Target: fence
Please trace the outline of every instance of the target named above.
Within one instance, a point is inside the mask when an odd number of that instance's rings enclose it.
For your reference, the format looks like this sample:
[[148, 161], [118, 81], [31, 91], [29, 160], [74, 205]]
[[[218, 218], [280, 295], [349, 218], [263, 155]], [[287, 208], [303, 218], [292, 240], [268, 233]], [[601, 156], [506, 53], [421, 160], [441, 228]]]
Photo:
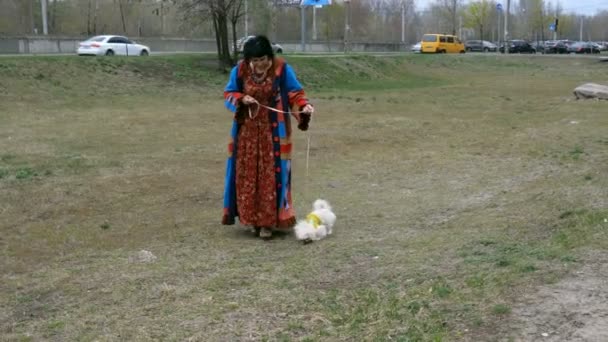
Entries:
[[[75, 53], [79, 43], [87, 38], [80, 37], [34, 36], [24, 36], [22, 37], [0, 37], [0, 54], [66, 54]], [[218, 48], [214, 39], [192, 39], [174, 38], [142, 37], [142, 38], [132, 38], [138, 43], [149, 46], [152, 52], [216, 52]], [[349, 50], [355, 52], [388, 52], [407, 51], [407, 45], [396, 43], [377, 43], [349, 42]], [[333, 41], [331, 42], [306, 42], [306, 52], [344, 52], [344, 43]], [[281, 43], [284, 52], [301, 52], [301, 45], [298, 41]]]

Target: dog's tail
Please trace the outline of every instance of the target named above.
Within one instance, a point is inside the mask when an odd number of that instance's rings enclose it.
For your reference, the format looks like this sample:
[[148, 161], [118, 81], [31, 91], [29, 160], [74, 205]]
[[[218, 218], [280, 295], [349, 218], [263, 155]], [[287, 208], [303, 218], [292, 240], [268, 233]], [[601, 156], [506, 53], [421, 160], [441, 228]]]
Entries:
[[321, 199], [317, 199], [313, 204], [313, 209], [316, 210], [325, 209], [332, 210], [332, 209], [329, 203], [325, 200]]

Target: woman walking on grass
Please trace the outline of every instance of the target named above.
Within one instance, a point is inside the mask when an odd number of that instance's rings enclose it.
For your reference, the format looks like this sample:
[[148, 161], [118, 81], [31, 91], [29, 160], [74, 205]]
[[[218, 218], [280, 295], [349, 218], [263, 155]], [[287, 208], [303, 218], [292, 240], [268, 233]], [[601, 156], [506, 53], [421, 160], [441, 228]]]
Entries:
[[269, 40], [263, 36], [257, 36], [246, 41], [243, 48], [244, 58], [232, 70], [224, 94], [226, 107], [234, 114], [225, 180], [223, 224], [230, 225], [235, 224], [235, 217], [239, 217], [241, 224], [251, 227], [252, 231], [263, 238], [271, 238], [273, 229], [289, 231], [297, 221], [291, 197], [291, 156], [292, 148], [291, 135], [292, 131], [290, 114], [298, 121], [298, 128], [304, 131], [308, 129], [309, 121], [314, 110], [307, 98], [293, 70], [284, 60], [275, 57]]

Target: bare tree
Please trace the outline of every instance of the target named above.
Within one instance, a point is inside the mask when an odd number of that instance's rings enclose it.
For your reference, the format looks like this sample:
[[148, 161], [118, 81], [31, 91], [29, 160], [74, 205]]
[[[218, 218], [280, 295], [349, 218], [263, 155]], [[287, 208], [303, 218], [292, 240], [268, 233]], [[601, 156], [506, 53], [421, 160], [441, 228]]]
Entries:
[[448, 22], [451, 30], [451, 34], [456, 35], [457, 30], [458, 26], [458, 12], [462, 5], [462, 0], [438, 0], [437, 4], [440, 9], [441, 16]]
[[236, 60], [238, 59], [237, 42], [237, 25], [241, 17], [242, 17], [246, 14], [243, 9], [244, 5], [244, 0], [234, 0], [234, 5], [230, 8], [229, 13], [229, 20], [231, 24], [232, 32], [232, 36], [234, 56], [233, 59]]
[[123, 0], [118, 0], [119, 10], [120, 10], [120, 14], [122, 25], [123, 33], [126, 34], [127, 32], [126, 22], [125, 17], [125, 11], [123, 5]]
[[242, 0], [183, 0], [186, 2], [182, 4], [182, 9], [188, 18], [201, 22], [210, 17], [212, 21], [215, 34], [216, 43], [218, 54], [218, 67], [223, 70], [231, 67], [235, 62], [230, 53], [228, 33], [228, 22], [231, 17], [231, 12], [235, 16], [240, 16], [235, 8], [242, 4]]
[[474, 28], [478, 29], [480, 34], [480, 39], [484, 41], [484, 27], [486, 27], [487, 29], [491, 7], [489, 0], [483, 0], [475, 2], [469, 4], [467, 12], [465, 12], [465, 24], [467, 27]]

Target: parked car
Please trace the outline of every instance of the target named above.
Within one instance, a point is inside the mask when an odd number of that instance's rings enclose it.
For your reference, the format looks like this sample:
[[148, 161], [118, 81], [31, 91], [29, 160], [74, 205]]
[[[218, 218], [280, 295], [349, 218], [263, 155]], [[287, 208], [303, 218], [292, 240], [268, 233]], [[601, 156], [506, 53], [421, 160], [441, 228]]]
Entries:
[[[243, 37], [238, 40], [237, 41], [237, 49], [238, 53], [242, 53], [244, 44], [250, 39], [256, 37], [252, 35], [244, 37]], [[282, 54], [283, 52], [283, 47], [279, 44], [272, 42], [271, 45], [274, 53], [277, 54]]]
[[465, 53], [465, 48], [463, 44], [458, 37], [452, 35], [436, 34], [424, 34], [422, 38], [421, 45], [421, 53]]
[[586, 42], [576, 42], [568, 47], [568, 51], [569, 53], [582, 54], [600, 53], [600, 51], [597, 47], [590, 43]]
[[421, 51], [421, 43], [419, 42], [411, 46], [410, 50], [415, 53], [420, 53]]
[[543, 53], [548, 54], [561, 54], [568, 53], [568, 47], [565, 42], [561, 41], [546, 41], [545, 44]]
[[[527, 42], [523, 40], [512, 40], [508, 42], [508, 53], [536, 53], [536, 49], [535, 49]], [[499, 49], [501, 53], [505, 53], [505, 48], [503, 44]]]
[[491, 42], [483, 40], [469, 40], [465, 42], [465, 48], [467, 52], [477, 51], [480, 52], [496, 52], [498, 48], [499, 47], [495, 44]]
[[602, 53], [600, 52], [606, 49], [605, 48], [604, 45], [601, 44], [597, 42], [588, 42], [592, 45], [597, 49], [598, 53]]
[[105, 35], [101, 35], [99, 36], [95, 36], [90, 38], [85, 41], [79, 43], [77, 50], [77, 55], [110, 56], [118, 55], [127, 56], [148, 56], [150, 52], [150, 48], [147, 46], [139, 44], [123, 36]]
[[535, 41], [531, 43], [531, 45], [536, 51], [540, 51], [543, 52], [545, 48], [545, 42], [543, 41]]

